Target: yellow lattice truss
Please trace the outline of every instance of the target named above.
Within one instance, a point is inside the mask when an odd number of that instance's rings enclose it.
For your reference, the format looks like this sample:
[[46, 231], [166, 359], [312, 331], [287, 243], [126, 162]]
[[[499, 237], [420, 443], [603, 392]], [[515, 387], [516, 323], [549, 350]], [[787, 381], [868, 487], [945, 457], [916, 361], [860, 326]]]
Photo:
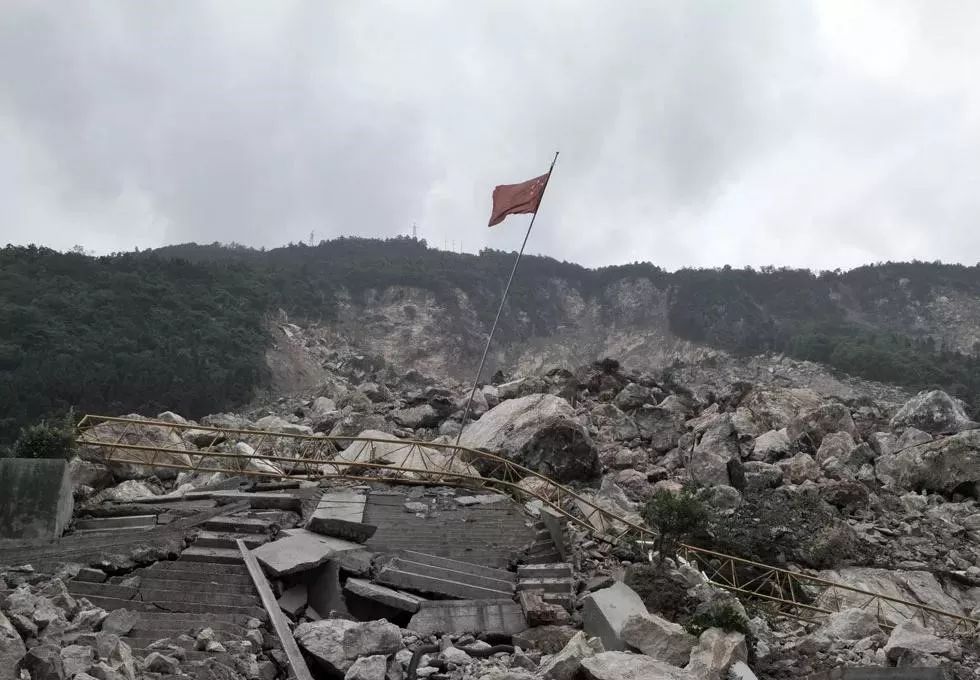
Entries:
[[[500, 456], [465, 446], [408, 440], [297, 434], [132, 418], [86, 415], [79, 424], [78, 444], [109, 465], [133, 465], [201, 472], [225, 472], [282, 480], [309, 479], [338, 479], [405, 484], [447, 485], [503, 492], [522, 503], [535, 502], [605, 542], [652, 545], [656, 533], [598, 505], [593, 499]], [[943, 633], [980, 629], [980, 621], [911, 601], [689, 545], [680, 546], [681, 556], [702, 571], [710, 582], [744, 598], [771, 603], [783, 614], [807, 620], [846, 608], [856, 607], [873, 610], [885, 626], [901, 620], [917, 620]], [[242, 441], [251, 447], [244, 452], [232, 445]], [[195, 447], [185, 446], [186, 439], [193, 438]]]

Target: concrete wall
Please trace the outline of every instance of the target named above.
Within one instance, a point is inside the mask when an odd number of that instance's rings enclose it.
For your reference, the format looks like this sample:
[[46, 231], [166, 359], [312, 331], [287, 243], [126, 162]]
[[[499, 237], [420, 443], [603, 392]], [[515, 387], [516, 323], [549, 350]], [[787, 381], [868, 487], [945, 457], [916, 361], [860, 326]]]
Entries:
[[59, 539], [71, 519], [73, 508], [73, 499], [68, 463], [61, 460], [0, 459], [0, 539]]

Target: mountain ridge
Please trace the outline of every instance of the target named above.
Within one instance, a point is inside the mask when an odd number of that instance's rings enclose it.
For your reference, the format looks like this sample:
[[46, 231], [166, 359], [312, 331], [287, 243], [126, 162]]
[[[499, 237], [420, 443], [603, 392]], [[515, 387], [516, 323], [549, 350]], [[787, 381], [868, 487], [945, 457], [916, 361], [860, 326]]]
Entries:
[[[278, 339], [268, 330], [282, 314], [301, 325], [323, 328], [354, 351], [379, 356], [394, 366], [471, 380], [514, 253], [486, 250], [477, 255], [442, 252], [405, 237], [385, 240], [351, 238], [263, 251], [237, 246], [187, 244], [96, 258], [33, 247], [8, 247], [0, 252], [0, 386], [1, 440], [32, 420], [66, 409], [157, 412], [169, 407], [190, 414], [212, 412], [249, 400], [257, 389], [270, 386], [269, 352]], [[668, 272], [648, 262], [591, 269], [541, 256], [524, 256], [503, 316], [484, 380], [497, 368], [528, 373], [555, 365], [572, 365], [608, 355], [640, 368], [662, 369], [731, 357], [777, 354], [819, 362], [854, 375], [915, 389], [939, 386], [976, 406], [980, 388], [980, 267], [913, 262], [871, 265], [846, 272], [813, 272], [789, 269], [690, 269]]]

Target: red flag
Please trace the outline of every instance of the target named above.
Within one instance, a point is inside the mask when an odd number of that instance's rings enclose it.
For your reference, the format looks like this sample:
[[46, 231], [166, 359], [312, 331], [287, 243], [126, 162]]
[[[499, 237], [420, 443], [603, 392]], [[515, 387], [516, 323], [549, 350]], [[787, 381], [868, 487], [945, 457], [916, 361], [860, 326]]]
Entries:
[[503, 221], [507, 215], [535, 213], [539, 205], [550, 174], [550, 172], [546, 174], [518, 184], [495, 186], [492, 198], [493, 204], [491, 217], [488, 226], [493, 226]]

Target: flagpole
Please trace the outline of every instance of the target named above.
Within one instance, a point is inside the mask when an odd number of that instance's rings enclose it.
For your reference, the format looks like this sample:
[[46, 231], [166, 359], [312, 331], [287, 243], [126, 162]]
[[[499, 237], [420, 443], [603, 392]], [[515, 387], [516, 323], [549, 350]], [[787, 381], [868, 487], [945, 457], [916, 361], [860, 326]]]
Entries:
[[471, 410], [472, 404], [486, 361], [495, 331], [498, 325], [506, 300], [528, 240], [552, 173], [560, 153], [556, 151], [554, 158], [548, 172], [538, 204], [533, 214], [520, 249], [516, 257], [510, 276], [506, 285], [494, 320], [485, 347], [464, 412], [460, 430], [454, 446], [459, 446], [460, 440]]

